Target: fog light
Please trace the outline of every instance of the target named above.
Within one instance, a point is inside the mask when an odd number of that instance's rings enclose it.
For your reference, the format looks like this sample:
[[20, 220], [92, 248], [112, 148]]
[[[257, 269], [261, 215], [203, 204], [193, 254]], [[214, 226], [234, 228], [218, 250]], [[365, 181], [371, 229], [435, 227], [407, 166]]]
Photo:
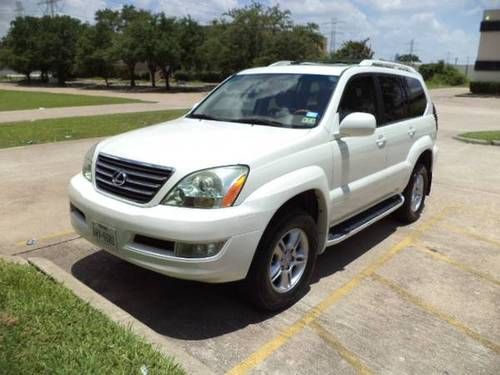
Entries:
[[193, 258], [204, 258], [213, 256], [217, 254], [222, 248], [225, 242], [203, 243], [187, 243], [175, 242], [175, 248], [174, 253], [176, 257]]

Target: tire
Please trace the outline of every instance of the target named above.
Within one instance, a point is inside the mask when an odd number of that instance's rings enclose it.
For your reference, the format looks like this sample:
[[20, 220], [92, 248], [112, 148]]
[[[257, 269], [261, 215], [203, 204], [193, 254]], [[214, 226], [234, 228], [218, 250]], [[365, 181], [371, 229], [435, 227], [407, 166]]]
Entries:
[[[276, 311], [286, 308], [301, 298], [308, 288], [312, 272], [314, 268], [318, 251], [318, 236], [316, 223], [311, 216], [302, 210], [294, 207], [286, 208], [273, 219], [264, 233], [260, 241], [247, 277], [245, 281], [245, 286], [248, 294], [258, 308], [270, 311]], [[278, 250], [288, 247], [283, 245], [293, 242], [300, 237], [300, 243], [295, 252], [295, 260], [291, 259], [293, 254], [288, 257]], [[293, 264], [304, 258], [307, 246], [307, 255], [303, 264]], [[270, 277], [278, 275], [273, 282]], [[295, 282], [293, 277], [299, 275]], [[287, 279], [287, 275], [291, 275], [291, 279]], [[281, 260], [278, 254], [282, 254]]]
[[[405, 200], [404, 204], [396, 212], [396, 216], [398, 220], [404, 223], [412, 223], [419, 219], [420, 216], [425, 204], [426, 192], [428, 191], [429, 177], [429, 173], [426, 167], [422, 164], [417, 164], [412, 173], [410, 180], [403, 193]], [[420, 197], [417, 199], [414, 192]], [[417, 200], [412, 200], [413, 197]]]

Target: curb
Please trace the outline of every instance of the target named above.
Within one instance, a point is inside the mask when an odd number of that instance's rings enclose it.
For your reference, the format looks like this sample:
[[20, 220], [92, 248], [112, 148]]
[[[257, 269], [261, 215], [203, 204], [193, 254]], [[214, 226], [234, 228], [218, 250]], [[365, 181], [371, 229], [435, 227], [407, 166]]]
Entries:
[[23, 265], [27, 265], [28, 263], [25, 259], [17, 256], [4, 255], [0, 254], [0, 259], [10, 263], [14, 263]]
[[497, 140], [490, 141], [478, 139], [464, 137], [457, 135], [452, 137], [453, 139], [467, 143], [485, 145], [489, 145], [500, 146], [500, 141], [495, 141]]
[[26, 260], [42, 272], [69, 289], [79, 298], [107, 316], [108, 318], [142, 338], [165, 356], [171, 357], [184, 368], [187, 373], [192, 374], [216, 374], [204, 364], [184, 351], [180, 349], [173, 343], [169, 341], [135, 318], [87, 286], [52, 262], [46, 259], [37, 257], [31, 257]]

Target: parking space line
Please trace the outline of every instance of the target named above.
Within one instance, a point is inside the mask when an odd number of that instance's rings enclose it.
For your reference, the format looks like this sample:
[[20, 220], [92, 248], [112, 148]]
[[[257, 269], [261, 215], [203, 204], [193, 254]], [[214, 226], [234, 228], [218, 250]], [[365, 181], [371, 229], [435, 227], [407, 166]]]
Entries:
[[310, 323], [309, 327], [341, 356], [345, 360], [361, 375], [370, 375], [374, 373], [353, 353], [349, 350], [336, 338], [329, 332], [320, 325], [316, 320]]
[[500, 248], [500, 241], [488, 238], [487, 237], [477, 233], [468, 229], [458, 227], [453, 225], [441, 223], [440, 226], [443, 228], [455, 233], [467, 236], [471, 238], [475, 239], [492, 244], [496, 247]]
[[[52, 234], [42, 237], [36, 238], [37, 241], [45, 241], [75, 234], [77, 233], [72, 230], [68, 230], [61, 232]], [[19, 246], [27, 245], [26, 240], [24, 240], [16, 242], [16, 245]]]
[[495, 279], [494, 277], [486, 273], [476, 270], [441, 253], [426, 246], [418, 241], [412, 246], [435, 259], [449, 264], [454, 266], [464, 271], [472, 274], [500, 286], [500, 280]]
[[371, 278], [390, 288], [392, 290], [405, 300], [414, 304], [424, 311], [444, 321], [452, 326], [456, 329], [482, 344], [484, 346], [494, 351], [495, 353], [500, 354], [500, 345], [484, 337], [479, 333], [471, 329], [454, 317], [443, 312], [434, 306], [425, 302], [423, 299], [412, 294], [403, 288], [402, 288], [393, 282], [383, 277], [376, 273], [372, 273]]
[[323, 312], [344, 297], [348, 295], [361, 284], [361, 282], [372, 274], [398, 253], [409, 246], [425, 232], [429, 228], [445, 218], [450, 210], [457, 207], [446, 207], [427, 221], [423, 223], [415, 229], [406, 237], [387, 251], [350, 280], [334, 291], [314, 307], [310, 309], [298, 320], [286, 328], [274, 338], [265, 344], [259, 349], [227, 372], [230, 375], [237, 375], [244, 374], [264, 361], [290, 339], [319, 317]]

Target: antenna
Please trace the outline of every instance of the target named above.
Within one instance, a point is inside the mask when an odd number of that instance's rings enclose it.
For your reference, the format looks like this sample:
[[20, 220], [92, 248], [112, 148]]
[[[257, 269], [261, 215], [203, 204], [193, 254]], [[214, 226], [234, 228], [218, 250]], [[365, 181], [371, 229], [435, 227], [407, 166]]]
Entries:
[[53, 17], [56, 15], [58, 6], [57, 7], [57, 3], [61, 2], [63, 0], [42, 0], [38, 2], [39, 7], [40, 6], [44, 6], [45, 10], [43, 11], [44, 15], [49, 15], [47, 16]]

